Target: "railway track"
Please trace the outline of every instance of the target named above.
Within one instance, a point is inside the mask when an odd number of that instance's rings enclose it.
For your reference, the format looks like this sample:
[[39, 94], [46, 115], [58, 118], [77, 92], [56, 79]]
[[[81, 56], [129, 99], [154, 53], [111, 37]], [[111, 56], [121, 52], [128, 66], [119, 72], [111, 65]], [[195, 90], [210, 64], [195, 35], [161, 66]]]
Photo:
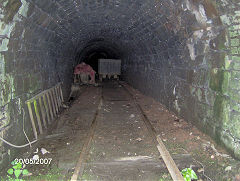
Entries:
[[[86, 138], [73, 174], [70, 180], [87, 180], [85, 175], [92, 175], [87, 173], [92, 173], [95, 168], [93, 175], [99, 175], [96, 177], [101, 177], [100, 180], [119, 180], [114, 176], [120, 174], [117, 170], [125, 176], [129, 172], [129, 179], [135, 178], [134, 174], [134, 173], [139, 174], [139, 172], [133, 171], [135, 168], [140, 167], [147, 172], [152, 172], [149, 177], [153, 178], [157, 177], [157, 171], [162, 163], [156, 159], [160, 154], [173, 180], [182, 181], [184, 180], [174, 161], [160, 138], [157, 134], [154, 129], [140, 105], [137, 103], [136, 99], [126, 87], [124, 84], [115, 82], [103, 84], [101, 92], [101, 96], [97, 110]], [[128, 110], [123, 110], [122, 106], [130, 102], [132, 107], [131, 110], [136, 112], [134, 113], [139, 116], [138, 122], [140, 126], [128, 129], [132, 124], [131, 120], [123, 124], [123, 120], [119, 119], [119, 115], [123, 119], [127, 119]], [[144, 142], [140, 145], [136, 143], [132, 149], [130, 149], [131, 145], [120, 143], [116, 146], [118, 151], [114, 151], [115, 147], [115, 142], [126, 141], [125, 134], [128, 139], [129, 134], [136, 134], [144, 137], [144, 141], [148, 139], [148, 142]], [[155, 160], [149, 157], [141, 157], [141, 149], [150, 155], [149, 148], [142, 147], [145, 145], [150, 145], [152, 150], [156, 149], [160, 153], [154, 152]], [[95, 147], [103, 153], [104, 159], [99, 159], [97, 154], [89, 154], [95, 151], [90, 151]], [[124, 150], [130, 150], [127, 154], [129, 157], [123, 157]], [[118, 157], [127, 158], [126, 162], [117, 160]], [[137, 153], [133, 156], [129, 154], [132, 150]], [[92, 164], [90, 163], [91, 157], [96, 157]], [[113, 109], [108, 110], [106, 107], [112, 105]], [[120, 138], [116, 139], [116, 135], [120, 135], [124, 138]], [[142, 176], [139, 180], [145, 180]], [[133, 162], [134, 157], [138, 159]], [[94, 179], [94, 177], [90, 177], [89, 180]], [[98, 139], [103, 136], [103, 140]], [[133, 167], [133, 163], [138, 163]], [[149, 165], [153, 167], [153, 169], [149, 168]], [[146, 128], [139, 129], [141, 126]], [[143, 133], [137, 133], [138, 130]], [[148, 130], [143, 132], [142, 129]], [[95, 162], [100, 160], [102, 162]], [[84, 171], [86, 167], [86, 174]], [[109, 131], [109, 134], [105, 133]], [[108, 157], [104, 155], [110, 155]], [[140, 160], [142, 159], [148, 159], [146, 160]], [[126, 181], [126, 178], [122, 179]], [[121, 165], [121, 167], [117, 165]]]
[[123, 84], [120, 84], [124, 87], [125, 91], [129, 93], [134, 101], [135, 104], [139, 111], [142, 116], [142, 120], [143, 120], [150, 134], [155, 142], [156, 143], [157, 141], [157, 147], [159, 151], [160, 155], [163, 159], [173, 180], [176, 181], [184, 181], [184, 179], [181, 174], [176, 164], [165, 146], [159, 135], [158, 136], [154, 128], [147, 117], [142, 108], [137, 102], [136, 99], [128, 90]]

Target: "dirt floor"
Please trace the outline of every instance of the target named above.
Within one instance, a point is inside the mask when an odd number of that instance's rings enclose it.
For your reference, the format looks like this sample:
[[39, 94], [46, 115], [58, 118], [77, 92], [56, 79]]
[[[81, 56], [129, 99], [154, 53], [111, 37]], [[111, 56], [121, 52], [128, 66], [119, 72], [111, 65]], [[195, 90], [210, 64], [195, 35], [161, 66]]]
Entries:
[[[134, 96], [153, 126], [158, 135], [160, 135], [164, 143], [168, 150], [171, 154], [174, 159], [174, 154], [190, 154], [192, 159], [193, 159], [193, 163], [189, 163], [189, 167], [193, 167], [199, 178], [202, 180], [227, 181], [233, 181], [231, 180], [240, 181], [240, 162], [232, 158], [223, 148], [219, 146], [208, 136], [204, 134], [195, 127], [191, 123], [187, 122], [183, 119], [177, 117], [174, 113], [170, 112], [161, 104], [150, 97], [145, 96], [138, 91], [134, 89], [129, 85], [125, 84], [127, 88]], [[194, 168], [197, 164], [198, 169]]]
[[[136, 103], [140, 105], [144, 113], [153, 126], [156, 133], [160, 136], [176, 163], [180, 171], [185, 168], [192, 168], [198, 176], [198, 180], [221, 181], [240, 180], [240, 161], [233, 160], [224, 149], [216, 145], [212, 139], [198, 130], [192, 125], [184, 120], [177, 117], [158, 102], [149, 97], [145, 96], [122, 81], [120, 86], [117, 82], [109, 81], [98, 87], [88, 86], [80, 87], [79, 96], [67, 109], [63, 110], [60, 116], [52, 127], [45, 138], [41, 140], [30, 149], [28, 147], [22, 157], [27, 158], [32, 158], [37, 155], [41, 158], [51, 159], [51, 164], [26, 165], [26, 168], [30, 171], [30, 175], [22, 178], [26, 180], [69, 180], [74, 171], [93, 120], [96, 118], [96, 125], [91, 143], [84, 161], [81, 174], [77, 179], [86, 180], [144, 180], [148, 181], [172, 180], [163, 161], [159, 155], [156, 145], [144, 123], [141, 112], [137, 108]], [[5, 177], [7, 171], [3, 171], [3, 181]], [[98, 111], [100, 100], [102, 100], [102, 105]]]

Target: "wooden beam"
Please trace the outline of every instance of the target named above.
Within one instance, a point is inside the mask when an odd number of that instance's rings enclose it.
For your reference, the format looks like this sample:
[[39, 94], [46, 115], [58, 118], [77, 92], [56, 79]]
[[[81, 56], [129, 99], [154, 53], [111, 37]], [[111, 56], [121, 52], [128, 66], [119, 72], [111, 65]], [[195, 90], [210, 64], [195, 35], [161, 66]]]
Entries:
[[58, 114], [59, 110], [59, 102], [58, 101], [56, 88], [55, 86], [53, 89], [54, 98], [55, 98], [56, 111]]
[[37, 102], [35, 99], [33, 103], [34, 103], [34, 106], [35, 112], [37, 119], [38, 125], [40, 133], [41, 135], [43, 133], [41, 121], [40, 116], [38, 109]]
[[50, 113], [50, 109], [47, 103], [46, 96], [48, 95], [44, 94], [43, 97], [43, 101], [46, 112], [48, 123], [49, 125], [51, 122]]
[[55, 103], [53, 97], [52, 90], [48, 90], [50, 91], [48, 92], [50, 96], [51, 101], [51, 105], [54, 116], [58, 115], [57, 114], [56, 112]]
[[34, 107], [35, 113], [37, 120], [40, 134], [44, 133], [43, 132], [42, 121], [43, 123], [44, 128], [47, 128], [47, 125], [51, 123], [51, 122], [60, 110], [60, 108], [62, 105], [63, 99], [62, 92], [61, 88], [62, 82], [61, 82], [49, 89], [43, 91], [25, 102], [28, 106], [29, 113], [32, 124], [35, 137], [37, 138], [38, 134], [34, 120], [34, 115], [32, 111], [31, 103], [33, 103]]
[[54, 117], [53, 113], [53, 109], [51, 103], [51, 97], [49, 92], [46, 93], [47, 96], [48, 104], [50, 112], [51, 118], [52, 121]]
[[38, 101], [39, 99], [39, 102], [40, 108], [43, 122], [45, 130], [46, 128], [47, 130], [46, 117], [46, 113], [44, 109], [42, 101], [42, 97], [39, 97]]
[[61, 86], [60, 84], [58, 88], [58, 92], [60, 104], [61, 108], [63, 104], [63, 102], [61, 98]]
[[60, 112], [61, 102], [60, 97], [59, 86], [57, 86], [56, 89], [56, 94], [58, 105], [59, 110]]
[[157, 147], [166, 165], [171, 176], [174, 181], [184, 181], [184, 179], [179, 170], [177, 166], [172, 158], [170, 154], [163, 143], [160, 137], [158, 135], [157, 137], [157, 142], [158, 140], [159, 145], [157, 145]]
[[62, 104], [64, 102], [62, 90], [62, 85], [61, 87], [62, 83], [60, 86], [60, 93]]
[[34, 120], [33, 114], [32, 111], [31, 102], [27, 102], [28, 109], [30, 117], [31, 122], [32, 124], [33, 131], [36, 141], [38, 137], [38, 136], [35, 123]]

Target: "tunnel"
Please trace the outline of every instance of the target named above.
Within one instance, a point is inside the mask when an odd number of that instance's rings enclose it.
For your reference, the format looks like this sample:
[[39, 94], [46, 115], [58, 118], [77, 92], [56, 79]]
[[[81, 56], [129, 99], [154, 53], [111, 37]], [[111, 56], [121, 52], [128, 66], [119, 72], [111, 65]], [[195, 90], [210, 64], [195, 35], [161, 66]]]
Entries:
[[[240, 85], [240, 3], [236, 0], [141, 0], [134, 1], [130, 0], [0, 0], [0, 134], [2, 138], [18, 145], [26, 143], [26, 139], [23, 130], [23, 125], [28, 138], [33, 138], [32, 129], [25, 101], [62, 81], [63, 96], [66, 101], [70, 93], [73, 80], [73, 70], [78, 63], [85, 62], [92, 66], [94, 70], [98, 70], [97, 60], [102, 58], [109, 59], [122, 59], [121, 79], [145, 95], [153, 98], [178, 116], [186, 120], [208, 135], [221, 145], [236, 159], [240, 159], [240, 99], [239, 95]], [[19, 150], [12, 147], [0, 141], [0, 165], [3, 166], [19, 154]]]
[[94, 39], [88, 42], [86, 46], [82, 49], [80, 50], [76, 53], [75, 62], [82, 63], [80, 62], [84, 62], [86, 63], [92, 67], [94, 71], [98, 72], [98, 59], [119, 59], [120, 57], [120, 53], [121, 53], [116, 46], [110, 42], [107, 41], [102, 38], [98, 39]]

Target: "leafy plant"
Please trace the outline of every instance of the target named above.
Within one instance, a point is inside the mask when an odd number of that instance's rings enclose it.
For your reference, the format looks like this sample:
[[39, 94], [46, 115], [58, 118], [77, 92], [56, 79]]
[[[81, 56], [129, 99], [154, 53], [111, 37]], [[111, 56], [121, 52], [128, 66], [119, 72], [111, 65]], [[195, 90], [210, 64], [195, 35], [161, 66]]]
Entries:
[[198, 178], [195, 172], [193, 172], [195, 171], [190, 168], [186, 168], [182, 170], [181, 173], [183, 176], [185, 181], [197, 180]]
[[[22, 164], [23, 163], [17, 162], [15, 160], [10, 163], [13, 165], [12, 168], [8, 169], [7, 173], [10, 174], [6, 176], [8, 177], [10, 181], [22, 181], [24, 180], [19, 178], [22, 174], [22, 176], [25, 175], [29, 174], [29, 171], [27, 169], [23, 169]], [[15, 175], [15, 179], [14, 177]], [[9, 176], [10, 175], [12, 176]]]

